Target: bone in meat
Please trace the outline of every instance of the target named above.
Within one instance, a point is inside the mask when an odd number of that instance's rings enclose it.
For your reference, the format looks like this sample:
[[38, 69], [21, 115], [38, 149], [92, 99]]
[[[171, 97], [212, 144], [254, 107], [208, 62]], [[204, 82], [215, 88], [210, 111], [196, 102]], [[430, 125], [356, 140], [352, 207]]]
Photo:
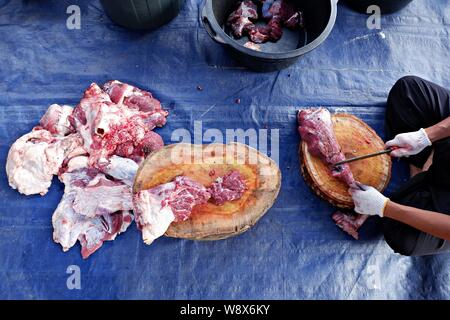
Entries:
[[82, 99], [74, 110], [73, 114], [69, 119], [78, 132], [83, 136], [85, 148], [90, 155], [89, 164], [100, 169], [108, 163], [108, 158], [114, 154], [132, 159], [139, 163], [150, 152], [157, 150], [163, 146], [162, 138], [156, 133], [151, 131], [156, 127], [164, 125], [166, 121], [167, 111], [163, 110], [160, 103], [147, 92], [117, 81], [111, 81], [104, 85], [103, 89], [94, 83], [86, 90]]
[[[65, 189], [64, 194], [59, 204], [52, 217], [52, 222], [54, 230], [53, 234], [53, 238], [56, 243], [60, 243], [65, 252], [69, 249], [79, 240], [82, 247], [81, 251], [83, 258], [86, 258], [95, 251], [100, 248], [104, 241], [110, 240], [114, 240], [118, 234], [125, 231], [131, 223], [133, 219], [133, 215], [125, 208], [118, 208], [123, 210], [114, 211], [103, 210], [101, 214], [90, 216], [86, 214], [81, 214], [75, 210], [75, 201], [91, 182], [101, 179], [105, 179], [103, 174], [94, 169], [83, 168], [72, 172], [64, 173], [60, 178], [65, 185]], [[130, 200], [130, 196], [117, 201], [125, 203]]]
[[174, 179], [174, 181], [158, 186], [154, 188], [140, 191], [134, 197], [134, 203], [137, 227], [142, 231], [143, 240], [146, 244], [150, 244], [157, 238], [163, 235], [167, 230], [172, 222], [185, 221], [191, 214], [192, 210], [195, 205], [206, 203], [211, 196], [205, 187], [187, 177], [179, 176]]

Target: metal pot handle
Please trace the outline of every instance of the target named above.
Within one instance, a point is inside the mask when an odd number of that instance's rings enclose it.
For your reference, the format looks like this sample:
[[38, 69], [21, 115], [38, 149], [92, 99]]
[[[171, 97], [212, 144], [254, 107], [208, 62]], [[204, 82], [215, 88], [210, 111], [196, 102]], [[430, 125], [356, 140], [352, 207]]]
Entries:
[[203, 25], [205, 29], [212, 39], [218, 43], [222, 44], [226, 44], [224, 40], [218, 35], [216, 33], [213, 29], [209, 20], [206, 13], [206, 4], [203, 8], [202, 13], [202, 19]]

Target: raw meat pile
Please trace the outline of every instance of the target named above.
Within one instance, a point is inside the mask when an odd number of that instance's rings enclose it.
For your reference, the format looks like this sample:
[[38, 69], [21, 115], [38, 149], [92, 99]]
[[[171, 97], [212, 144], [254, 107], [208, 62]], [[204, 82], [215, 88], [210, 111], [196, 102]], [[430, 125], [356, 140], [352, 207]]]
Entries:
[[45, 196], [55, 174], [65, 186], [64, 194], [52, 217], [54, 241], [67, 251], [79, 241], [84, 259], [101, 247], [104, 241], [114, 240], [117, 235], [125, 231], [134, 219], [132, 209], [135, 214], [138, 228], [142, 230], [144, 241], [149, 244], [158, 237], [164, 234], [171, 222], [188, 220], [195, 205], [206, 203], [210, 198], [218, 205], [241, 197], [246, 188], [245, 183], [238, 171], [232, 171], [216, 181], [208, 189], [187, 177], [177, 177], [171, 182], [149, 190], [141, 191], [133, 197], [132, 190], [133, 181], [140, 162], [150, 153], [163, 147], [163, 139], [152, 130], [165, 124], [168, 112], [162, 109], [160, 102], [147, 92], [118, 81], [111, 81], [100, 87], [94, 83], [85, 92], [79, 104], [74, 108], [55, 104], [50, 106], [38, 125], [30, 132], [18, 139], [10, 148], [6, 168], [10, 186], [25, 195], [40, 194]]
[[245, 181], [238, 171], [231, 171], [219, 178], [207, 188], [188, 177], [182, 176], [178, 176], [171, 182], [163, 184], [151, 189], [143, 190], [134, 195], [133, 199], [134, 203], [137, 227], [142, 231], [143, 240], [146, 244], [150, 244], [157, 238], [163, 235], [167, 230], [172, 222], [186, 221], [190, 216], [194, 206], [207, 203], [210, 199], [217, 205], [223, 205], [226, 201], [230, 201], [240, 199], [246, 189]]
[[65, 252], [79, 240], [82, 247], [82, 256], [86, 258], [101, 246], [104, 241], [114, 239], [119, 233], [124, 232], [133, 220], [131, 187], [138, 164], [149, 153], [159, 149], [163, 146], [163, 139], [152, 130], [165, 124], [168, 113], [162, 109], [160, 102], [149, 93], [127, 84], [116, 81], [111, 81], [100, 87], [94, 83], [85, 92], [79, 104], [74, 108], [67, 106], [51, 105], [36, 127], [29, 133], [21, 137], [10, 147], [6, 167], [10, 186], [25, 195], [37, 194], [46, 195], [54, 174], [65, 184], [65, 191], [61, 201], [53, 215], [54, 241], [61, 244]]
[[[303, 17], [302, 13], [291, 0], [245, 0], [238, 3], [236, 10], [231, 13], [227, 20], [227, 25], [229, 25], [234, 35], [239, 38], [246, 34], [252, 43], [263, 43], [269, 41], [276, 42], [282, 37], [283, 33], [282, 27], [284, 26], [290, 29], [296, 29], [304, 26]], [[264, 26], [260, 26], [255, 24], [260, 17], [268, 23]]]
[[[329, 166], [331, 175], [343, 181], [350, 187], [355, 185], [355, 180], [348, 164], [334, 166], [335, 163], [345, 159], [334, 133], [332, 119], [329, 111], [323, 108], [310, 108], [312, 109], [302, 110], [298, 113], [298, 121], [299, 125], [298, 130], [303, 141], [307, 143], [309, 152], [313, 155], [319, 158]], [[338, 211], [331, 216], [336, 224], [346, 232], [358, 240], [358, 230], [368, 217], [367, 215], [349, 214]]]

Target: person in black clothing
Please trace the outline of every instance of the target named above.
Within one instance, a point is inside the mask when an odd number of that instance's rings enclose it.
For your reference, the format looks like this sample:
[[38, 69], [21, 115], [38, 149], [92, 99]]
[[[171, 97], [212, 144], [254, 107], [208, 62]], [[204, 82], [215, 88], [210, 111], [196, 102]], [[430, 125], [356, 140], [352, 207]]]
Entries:
[[450, 252], [450, 91], [433, 83], [415, 76], [407, 76], [398, 80], [390, 91], [387, 102], [386, 119], [386, 133], [389, 140], [385, 145], [394, 149], [390, 155], [394, 157], [403, 157], [410, 165], [412, 178], [402, 187], [389, 198], [385, 197], [373, 187], [358, 184], [358, 188], [349, 189], [355, 203], [355, 211], [362, 214], [383, 216], [383, 231], [386, 242], [395, 252], [409, 256], [418, 256]]

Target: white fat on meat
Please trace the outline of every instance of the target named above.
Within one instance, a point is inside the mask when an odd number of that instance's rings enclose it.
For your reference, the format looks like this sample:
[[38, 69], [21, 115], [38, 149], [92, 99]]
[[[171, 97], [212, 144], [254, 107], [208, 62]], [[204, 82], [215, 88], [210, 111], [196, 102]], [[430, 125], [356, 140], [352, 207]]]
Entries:
[[57, 104], [51, 104], [44, 115], [41, 119], [39, 123], [42, 128], [49, 131], [50, 133], [64, 136], [74, 131], [74, 130], [69, 121], [69, 117], [73, 111], [73, 107], [65, 105], [61, 106]]
[[149, 137], [149, 132], [157, 126], [165, 125], [167, 111], [163, 110], [159, 101], [153, 98], [150, 93], [141, 90], [135, 87], [116, 81], [111, 81], [104, 85], [103, 89], [94, 83], [86, 90], [82, 99], [75, 109], [71, 118], [75, 128], [82, 136], [84, 140], [84, 147], [90, 155], [90, 165], [100, 168], [108, 164], [109, 157], [114, 154], [140, 160], [144, 157], [142, 147], [161, 148], [162, 143], [147, 146], [145, 142]]
[[163, 235], [167, 230], [172, 222], [175, 222], [187, 220], [190, 216], [194, 206], [206, 203], [211, 196], [207, 189], [202, 185], [185, 176], [178, 176], [172, 182], [166, 183], [150, 189], [142, 190], [134, 195], [133, 200], [135, 217], [137, 226], [142, 232], [143, 239], [146, 244], [150, 244], [157, 238]]
[[166, 232], [170, 225], [175, 220], [175, 216], [170, 206], [166, 205], [163, 206], [163, 202], [166, 198], [165, 192], [170, 192], [175, 190], [175, 183], [168, 183], [163, 185], [157, 190], [144, 190], [137, 193], [134, 197], [134, 203], [135, 205], [134, 210], [137, 223], [142, 232], [142, 237], [145, 244], [149, 245], [156, 239], [162, 236]]
[[[59, 204], [52, 217], [52, 222], [54, 230], [53, 235], [54, 241], [62, 246], [64, 251], [68, 250], [79, 240], [82, 247], [81, 251], [83, 258], [86, 258], [95, 251], [100, 248], [104, 241], [110, 240], [114, 240], [118, 234], [126, 230], [133, 220], [133, 216], [126, 205], [122, 207], [118, 206], [109, 209], [113, 210], [120, 209], [115, 211], [110, 211], [104, 210], [101, 214], [90, 217], [88, 215], [77, 212], [75, 208], [75, 203], [89, 186], [96, 185], [103, 180], [104, 187], [110, 184], [104, 181], [105, 176], [101, 173], [91, 170], [85, 168], [71, 172], [65, 173], [60, 177], [65, 186], [64, 194]], [[131, 200], [131, 195], [124, 195], [125, 198], [118, 201], [123, 204]], [[92, 201], [93, 199], [86, 198], [85, 201]], [[111, 186], [118, 184], [115, 181]]]
[[25, 195], [38, 194], [43, 195], [47, 193], [51, 183], [53, 175], [57, 174], [59, 169], [67, 155], [82, 144], [82, 138], [77, 134], [72, 134], [65, 137], [55, 137], [49, 131], [41, 129], [37, 129], [19, 138], [11, 147], [8, 154], [6, 169], [10, 186]]
[[67, 172], [72, 172], [76, 170], [81, 169], [88, 167], [88, 156], [80, 155], [78, 156], [77, 156], [70, 158], [67, 163]]
[[120, 182], [108, 180], [103, 174], [98, 174], [95, 178], [90, 181], [84, 188], [80, 188], [76, 193], [73, 204], [73, 209], [80, 214], [91, 218], [97, 216], [105, 214], [110, 214], [117, 211], [124, 210], [132, 210], [132, 196], [130, 187]]
[[121, 181], [129, 186], [133, 186], [134, 178], [138, 169], [138, 164], [134, 161], [130, 159], [117, 156], [113, 155], [109, 160], [109, 164], [105, 168], [104, 172], [116, 179]]

